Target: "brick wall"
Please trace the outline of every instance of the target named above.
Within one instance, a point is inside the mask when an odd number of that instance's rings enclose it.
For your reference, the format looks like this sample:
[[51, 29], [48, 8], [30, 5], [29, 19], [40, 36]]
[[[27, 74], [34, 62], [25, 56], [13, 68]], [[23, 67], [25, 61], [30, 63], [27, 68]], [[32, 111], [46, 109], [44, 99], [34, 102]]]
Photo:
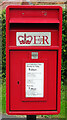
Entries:
[[9, 5], [20, 5], [20, 2], [2, 2], [0, 5], [0, 9], [2, 10], [8, 6]]
[[[5, 0], [5, 1], [0, 3], [0, 8], [1, 10], [5, 8], [9, 5], [20, 5], [21, 1], [23, 5], [25, 4], [26, 5], [30, 4], [27, 2], [23, 2], [26, 1], [26, 0], [14, 0], [11, 2], [10, 3], [11, 0]], [[67, 1], [65, 0], [39, 0], [41, 3], [43, 3], [43, 1], [47, 4], [47, 3], [50, 4], [57, 4], [58, 5], [59, 4], [63, 7], [63, 4]], [[28, 0], [27, 1], [32, 2], [34, 1], [37, 5], [37, 2], [35, 1], [39, 1], [37, 0]], [[15, 1], [16, 1], [16, 2], [15, 3]], [[20, 2], [17, 2], [18, 1]], [[61, 1], [61, 2], [60, 3], [60, 1]], [[62, 4], [62, 5], [61, 5], [61, 4]]]

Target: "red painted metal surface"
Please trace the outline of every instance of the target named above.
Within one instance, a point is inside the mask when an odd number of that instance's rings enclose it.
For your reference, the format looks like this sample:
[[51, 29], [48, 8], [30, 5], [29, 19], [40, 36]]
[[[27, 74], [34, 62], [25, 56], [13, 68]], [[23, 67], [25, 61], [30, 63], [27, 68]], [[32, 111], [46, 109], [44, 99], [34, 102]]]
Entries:
[[30, 19], [26, 17], [25, 18], [21, 19], [23, 18], [11, 18], [9, 22], [12, 23], [59, 23], [59, 20], [55, 18], [51, 19], [53, 18], [48, 18], [50, 19], [46, 18], [47, 19], [42, 18], [35, 18], [37, 17], [33, 18], [30, 18]]
[[[52, 114], [57, 114], [60, 112], [60, 108], [61, 84], [61, 57], [62, 31], [62, 8], [58, 6], [8, 6], [6, 10], [6, 111], [8, 114], [15, 115], [15, 114], [19, 115], [31, 115]], [[42, 98], [26, 98], [25, 95], [25, 63], [28, 63], [26, 62], [32, 63], [36, 63], [43, 62], [44, 64], [44, 97]], [[51, 46], [29, 46], [25, 47], [21, 46], [16, 46], [16, 32], [51, 32]], [[32, 51], [37, 52], [38, 52], [38, 59], [34, 60], [35, 59], [31, 59], [31, 55]], [[19, 85], [18, 83], [19, 80]]]
[[[57, 61], [57, 51], [37, 51], [39, 55], [39, 59], [36, 60], [32, 60], [31, 57], [29, 57], [32, 51], [10, 51], [10, 110], [23, 110], [21, 109], [26, 110], [56, 110], [56, 77]], [[44, 98], [25, 98], [25, 63], [27, 63], [27, 62], [31, 63], [35, 63], [39, 62], [40, 63], [44, 63], [44, 92], [45, 92], [44, 94]], [[17, 83], [19, 80], [19, 86]], [[27, 102], [22, 102], [25, 101]]]

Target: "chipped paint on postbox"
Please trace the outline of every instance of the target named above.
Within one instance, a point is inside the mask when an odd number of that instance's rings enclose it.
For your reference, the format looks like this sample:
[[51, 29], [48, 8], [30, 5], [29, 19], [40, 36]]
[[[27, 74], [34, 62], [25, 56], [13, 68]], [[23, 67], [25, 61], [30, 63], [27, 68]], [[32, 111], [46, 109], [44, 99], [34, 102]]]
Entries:
[[16, 32], [16, 46], [51, 46], [51, 32]]

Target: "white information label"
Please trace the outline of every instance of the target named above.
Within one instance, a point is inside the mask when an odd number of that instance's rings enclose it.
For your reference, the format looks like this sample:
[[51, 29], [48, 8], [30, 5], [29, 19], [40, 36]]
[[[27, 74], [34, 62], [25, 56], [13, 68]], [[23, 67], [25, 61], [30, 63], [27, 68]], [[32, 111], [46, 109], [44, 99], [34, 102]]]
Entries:
[[16, 32], [16, 46], [51, 46], [51, 32]]
[[26, 97], [44, 97], [44, 63], [26, 63]]

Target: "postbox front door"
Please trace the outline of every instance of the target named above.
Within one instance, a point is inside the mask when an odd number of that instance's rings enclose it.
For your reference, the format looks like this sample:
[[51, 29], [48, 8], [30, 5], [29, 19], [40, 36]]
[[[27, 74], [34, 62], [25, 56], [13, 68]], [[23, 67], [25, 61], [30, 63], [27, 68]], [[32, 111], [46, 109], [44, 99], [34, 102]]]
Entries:
[[[10, 110], [22, 110], [23, 107], [23, 110], [52, 110], [56, 110], [56, 80], [57, 62], [57, 51], [10, 51], [10, 86], [11, 84], [10, 89]], [[36, 52], [38, 59], [32, 59], [32, 54], [35, 54]]]

